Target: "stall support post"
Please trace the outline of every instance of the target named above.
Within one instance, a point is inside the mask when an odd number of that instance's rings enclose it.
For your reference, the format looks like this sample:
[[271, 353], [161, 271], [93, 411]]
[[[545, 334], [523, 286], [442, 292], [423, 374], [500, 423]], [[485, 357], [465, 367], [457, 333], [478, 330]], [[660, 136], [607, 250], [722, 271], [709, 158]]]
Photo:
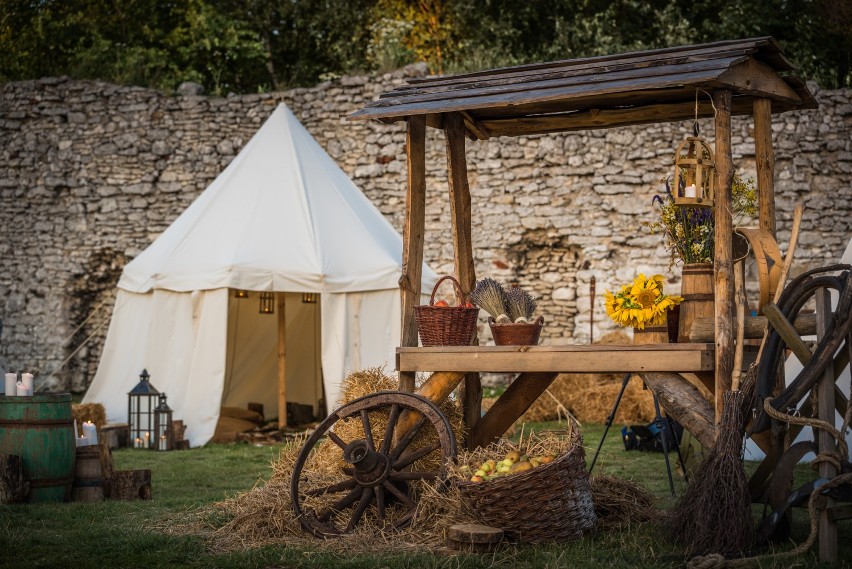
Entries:
[[755, 98], [753, 105], [755, 149], [759, 212], [759, 221], [760, 229], [768, 232], [776, 238], [776, 225], [774, 191], [775, 155], [772, 142], [771, 121], [771, 101], [766, 98]]

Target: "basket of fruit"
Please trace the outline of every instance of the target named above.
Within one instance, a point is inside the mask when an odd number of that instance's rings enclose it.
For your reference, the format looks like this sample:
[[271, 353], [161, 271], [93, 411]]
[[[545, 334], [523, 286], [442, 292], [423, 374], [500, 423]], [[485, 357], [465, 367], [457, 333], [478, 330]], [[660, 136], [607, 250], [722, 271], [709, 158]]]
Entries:
[[465, 500], [483, 523], [503, 530], [509, 538], [525, 542], [567, 541], [581, 538], [584, 531], [592, 530], [596, 523], [589, 476], [585, 468], [584, 452], [578, 426], [572, 425], [570, 433], [562, 437], [561, 454], [541, 453], [542, 445], [509, 450], [501, 460], [474, 461], [474, 465], [464, 465], [460, 471], [469, 475], [457, 480], [456, 484]]
[[[447, 275], [438, 280], [433, 289], [428, 305], [419, 305], [414, 307], [419, 336], [423, 346], [439, 346], [470, 345], [476, 334], [476, 326], [479, 309], [469, 301], [465, 299], [458, 282], [454, 277]], [[435, 301], [435, 295], [441, 283], [449, 278], [454, 285], [458, 302], [458, 306], [452, 306], [445, 300]]]

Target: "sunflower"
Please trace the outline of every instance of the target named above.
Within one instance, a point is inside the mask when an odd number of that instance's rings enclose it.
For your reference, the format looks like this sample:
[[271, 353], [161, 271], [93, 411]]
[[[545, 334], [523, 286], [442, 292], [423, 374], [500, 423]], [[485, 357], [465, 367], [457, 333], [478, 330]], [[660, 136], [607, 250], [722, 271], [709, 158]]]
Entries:
[[633, 282], [622, 286], [618, 293], [613, 293], [606, 289], [604, 295], [606, 312], [613, 321], [622, 326], [629, 326], [642, 330], [647, 325], [659, 326], [666, 323], [666, 311], [681, 302], [682, 298], [678, 296], [666, 296], [663, 291], [664, 277], [658, 274], [648, 278], [643, 274], [639, 274]]

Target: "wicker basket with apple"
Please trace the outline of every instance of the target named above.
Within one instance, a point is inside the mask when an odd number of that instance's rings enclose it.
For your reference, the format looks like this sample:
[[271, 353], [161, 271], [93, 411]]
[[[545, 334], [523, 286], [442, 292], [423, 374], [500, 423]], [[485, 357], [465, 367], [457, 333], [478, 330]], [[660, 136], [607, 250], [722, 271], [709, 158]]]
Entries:
[[[423, 346], [437, 346], [470, 345], [476, 334], [476, 326], [479, 309], [463, 295], [459, 282], [454, 277], [447, 275], [438, 280], [433, 289], [428, 305], [419, 305], [414, 307], [420, 340]], [[453, 283], [458, 304], [454, 306], [445, 300], [435, 300], [435, 296], [441, 283], [448, 279]]]

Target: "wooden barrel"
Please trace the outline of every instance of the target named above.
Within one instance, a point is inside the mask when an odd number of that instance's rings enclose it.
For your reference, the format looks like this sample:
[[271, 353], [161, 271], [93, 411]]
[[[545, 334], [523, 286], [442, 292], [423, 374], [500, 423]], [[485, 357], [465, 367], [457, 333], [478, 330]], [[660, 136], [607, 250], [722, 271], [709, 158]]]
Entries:
[[709, 263], [686, 264], [682, 271], [681, 295], [684, 299], [680, 305], [678, 342], [690, 342], [689, 333], [694, 321], [701, 318], [714, 316], [714, 288], [713, 265]]
[[75, 444], [70, 393], [21, 397], [0, 396], [0, 454], [19, 455], [22, 460], [24, 477], [31, 484], [27, 502], [45, 502], [64, 501], [69, 499], [74, 476], [75, 454]]
[[104, 500], [104, 486], [99, 445], [81, 446], [76, 449], [76, 459], [71, 499], [75, 502], [96, 502]]
[[647, 326], [641, 330], [637, 328], [632, 329], [634, 330], [633, 344], [651, 344], [668, 343], [668, 334], [666, 326]]

